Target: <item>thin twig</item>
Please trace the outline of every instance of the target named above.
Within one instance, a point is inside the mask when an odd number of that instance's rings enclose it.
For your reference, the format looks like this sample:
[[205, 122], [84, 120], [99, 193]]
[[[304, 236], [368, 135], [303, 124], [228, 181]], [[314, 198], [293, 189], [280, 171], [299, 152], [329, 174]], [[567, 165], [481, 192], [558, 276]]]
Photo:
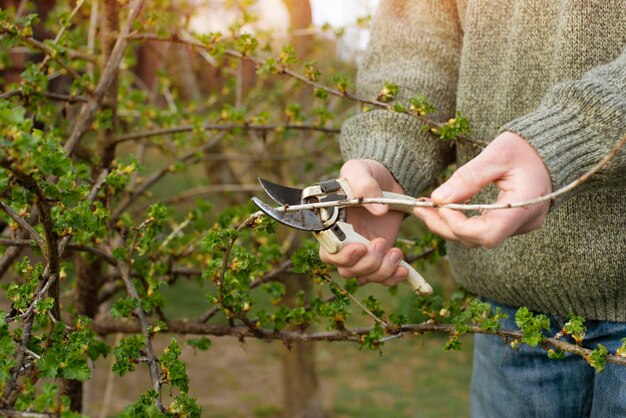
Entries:
[[[47, 98], [57, 101], [64, 101], [70, 103], [87, 102], [88, 98], [85, 96], [81, 96], [67, 95], [58, 93], [50, 92], [43, 92], [34, 94], [40, 94]], [[10, 91], [0, 94], [0, 99], [8, 99], [15, 96], [22, 95], [23, 93], [21, 89]], [[32, 98], [32, 94], [28, 96]]]
[[74, 69], [69, 66], [60, 58], [58, 53], [56, 50], [42, 42], [37, 40], [30, 36], [25, 36], [18, 33], [20, 32], [10, 25], [4, 24], [0, 24], [0, 33], [8, 34], [9, 33], [18, 34], [19, 38], [25, 43], [41, 51], [50, 56], [71, 76], [75, 79], [80, 79], [80, 75]]
[[25, 312], [15, 317], [10, 317], [5, 319], [5, 322], [8, 323], [12, 322], [18, 319], [23, 320], [30, 318], [34, 311], [39, 301], [43, 299], [43, 298], [51, 287], [56, 281], [57, 277], [54, 273], [48, 277], [48, 278], [44, 285], [33, 300]]
[[[175, 171], [175, 163], [171, 163], [154, 172], [135, 189], [130, 191], [114, 210], [111, 217], [113, 221], [117, 220], [126, 209], [140, 196], [147, 191], [150, 187], [156, 183], [169, 173]], [[198, 149], [191, 150], [177, 160], [176, 162], [193, 164], [197, 160], [201, 158], [201, 154], [205, 152], [215, 145], [225, 134], [221, 133]]]
[[279, 212], [287, 212], [298, 211], [307, 209], [312, 210], [321, 208], [361, 206], [367, 204], [385, 204], [397, 206], [435, 208], [444, 208], [467, 211], [484, 210], [495, 210], [525, 207], [551, 201], [569, 192], [588, 180], [608, 164], [622, 147], [626, 144], [626, 136], [624, 136], [597, 164], [584, 174], [567, 185], [551, 193], [532, 199], [516, 202], [504, 204], [460, 204], [454, 203], [438, 205], [433, 202], [415, 198], [407, 199], [377, 198], [358, 198], [335, 201], [306, 204], [296, 205], [291, 205], [287, 207], [278, 207], [274, 209]]
[[55, 418], [60, 417], [60, 414], [54, 413], [39, 413], [35, 412], [21, 411], [6, 409], [0, 409], [0, 415], [6, 417], [29, 418]]
[[41, 235], [23, 218], [16, 213], [11, 207], [0, 201], [0, 210], [4, 211], [8, 216], [12, 219], [24, 230], [28, 232], [31, 237], [35, 240], [39, 248], [43, 251], [45, 251], [46, 245], [45, 241]]
[[[68, 26], [82, 6], [86, 0], [79, 0], [67, 20], [67, 24], [62, 24], [61, 28], [52, 42], [55, 46], [59, 41], [65, 32]], [[46, 54], [46, 55], [39, 65], [40, 70], [44, 69], [48, 62], [51, 58], [51, 54]]]
[[104, 68], [93, 97], [81, 107], [79, 114], [76, 118], [76, 122], [69, 137], [64, 146], [68, 154], [71, 155], [86, 131], [90, 126], [97, 109], [116, 76], [128, 42], [128, 36], [136, 19], [144, 5], [146, 0], [134, 0], [128, 7], [129, 11], [127, 19], [112, 50], [108, 60]]
[[[284, 66], [280, 66], [277, 70], [277, 74], [287, 76], [297, 80], [304, 84], [316, 89], [320, 89], [331, 95], [347, 99], [360, 104], [390, 111], [398, 111], [392, 104], [375, 100], [366, 99], [345, 91], [329, 87], [306, 76], [298, 73]], [[160, 37], [156, 34], [148, 33], [134, 33], [128, 37], [134, 40], [146, 40], [162, 42], [166, 42], [181, 43], [192, 47], [211, 52], [211, 47], [204, 44], [198, 40], [189, 38], [178, 34], [174, 34], [167, 38]], [[228, 49], [222, 52], [226, 56], [253, 63], [257, 68], [265, 64], [265, 60], [261, 58], [246, 55], [238, 51]], [[444, 124], [436, 122], [420, 114], [406, 110], [399, 112], [414, 117], [432, 129], [440, 129]], [[455, 140], [459, 142], [468, 144], [478, 147], [483, 147], [488, 144], [483, 141], [474, 140], [459, 135]]]
[[330, 279], [328, 279], [329, 282], [334, 284], [342, 293], [346, 295], [356, 304], [369, 316], [386, 330], [392, 330], [393, 328], [385, 321], [377, 316], [366, 307], [353, 295], [335, 282]]
[[[229, 124], [207, 124], [200, 126], [200, 131], [227, 131], [231, 132], [240, 129], [251, 131], [258, 131], [267, 132], [281, 130], [317, 131], [332, 134], [337, 134], [341, 131], [339, 129], [307, 124], [255, 124], [251, 123]], [[197, 131], [199, 127], [190, 125], [184, 125], [177, 127], [156, 129], [147, 131], [133, 132], [119, 136], [113, 140], [113, 144], [117, 144], [129, 141], [157, 136], [168, 135], [187, 132]]]
[[[146, 355], [149, 360], [149, 365], [150, 375], [153, 387], [157, 394], [155, 405], [162, 414], [165, 410], [161, 396], [161, 384], [158, 360], [155, 355], [152, 345], [152, 336], [149, 330], [150, 325], [148, 321], [146, 313], [140, 305], [134, 310], [140, 324], [140, 332], [145, 336], [146, 340], [145, 347]], [[140, 297], [134, 285], [130, 276], [130, 270], [128, 264], [123, 261], [118, 261], [118, 268], [127, 290], [128, 295], [140, 301]]]

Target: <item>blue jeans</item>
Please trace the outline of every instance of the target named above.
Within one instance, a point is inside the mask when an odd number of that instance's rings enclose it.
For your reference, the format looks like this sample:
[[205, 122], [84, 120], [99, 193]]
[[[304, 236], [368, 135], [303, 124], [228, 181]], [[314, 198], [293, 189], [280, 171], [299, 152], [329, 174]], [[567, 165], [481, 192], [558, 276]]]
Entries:
[[[578, 355], [569, 355], [563, 360], [550, 360], [545, 350], [524, 345], [517, 351], [505, 345], [501, 337], [477, 334], [474, 338], [474, 361], [471, 388], [471, 413], [473, 418], [523, 417], [528, 418], [576, 418], [580, 417], [609, 418], [626, 417], [626, 367], [607, 362], [604, 372], [599, 374]], [[602, 344], [613, 354], [622, 343], [621, 339], [626, 337], [626, 323], [603, 321], [585, 321], [587, 329], [583, 346], [593, 349]], [[487, 300], [494, 308], [498, 305], [509, 318], [502, 321], [504, 329], [517, 329], [514, 319], [517, 309]], [[545, 336], [554, 336], [567, 320], [561, 317], [548, 315], [551, 322], [551, 330], [545, 332]]]

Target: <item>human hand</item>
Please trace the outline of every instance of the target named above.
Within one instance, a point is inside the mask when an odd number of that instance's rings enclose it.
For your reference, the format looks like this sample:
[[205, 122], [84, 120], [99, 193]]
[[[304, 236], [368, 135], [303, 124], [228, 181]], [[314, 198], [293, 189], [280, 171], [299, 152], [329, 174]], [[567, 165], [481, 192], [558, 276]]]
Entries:
[[[471, 198], [489, 184], [494, 183], [500, 190], [496, 203], [512, 203], [538, 197], [552, 192], [552, 183], [547, 168], [533, 147], [517, 134], [510, 132], [504, 132], [496, 138], [476, 157], [461, 167], [442, 185], [431, 194], [432, 201], [438, 204], [459, 203]], [[486, 248], [494, 248], [510, 236], [526, 233], [535, 230], [543, 224], [550, 206], [549, 201], [541, 204], [518, 208], [483, 211], [481, 215], [468, 217], [460, 211], [443, 208], [434, 209], [414, 208], [414, 214], [425, 222], [430, 230], [448, 240], [457, 241], [470, 248], [482, 246]]]
[[[330, 254], [320, 246], [320, 257], [322, 261], [337, 266], [339, 274], [345, 278], [356, 277], [360, 284], [368, 282], [379, 282], [390, 286], [397, 284], [406, 278], [409, 271], [404, 267], [398, 266], [404, 256], [399, 248], [392, 248], [391, 244], [395, 242], [404, 214], [399, 212], [389, 211], [386, 205], [370, 204], [362, 208], [356, 207], [348, 208], [347, 220], [359, 234], [371, 240], [367, 246], [359, 243], [352, 243], [345, 246], [337, 254]], [[386, 168], [377, 161], [360, 159], [347, 161], [341, 169], [340, 176], [348, 181], [354, 195], [359, 197], [372, 198], [383, 197], [382, 190], [403, 194], [403, 190]]]

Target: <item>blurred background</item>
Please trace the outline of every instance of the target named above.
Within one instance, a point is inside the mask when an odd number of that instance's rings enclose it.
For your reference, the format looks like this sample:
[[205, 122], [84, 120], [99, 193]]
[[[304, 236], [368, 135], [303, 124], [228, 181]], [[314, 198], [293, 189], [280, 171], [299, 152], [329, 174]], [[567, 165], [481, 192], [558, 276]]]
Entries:
[[[122, 139], [117, 146], [117, 157], [123, 161], [138, 161], [141, 166], [131, 185], [141, 197], [118, 210], [136, 216], [152, 203], [161, 201], [176, 208], [171, 230], [185, 224], [185, 214], [199, 198], [212, 204], [214, 214], [236, 205], [246, 205], [252, 195], [263, 196], [255, 178], [259, 176], [284, 184], [300, 186], [337, 175], [341, 160], [335, 136], [343, 121], [358, 110], [356, 104], [338, 97], [323, 97], [293, 78], [259, 71], [252, 62], [218, 57], [186, 44], [139, 38], [124, 61], [112, 127], [106, 128]], [[462, 352], [443, 353], [444, 336], [406, 336], [386, 343], [381, 351], [363, 351], [351, 343], [320, 343], [289, 346], [250, 339], [243, 341], [228, 337], [212, 337], [208, 352], [186, 346], [182, 352], [190, 377], [190, 394], [198, 399], [206, 417], [314, 417], [469, 417], [468, 396], [471, 368], [471, 339], [465, 340]], [[290, 43], [300, 63], [314, 61], [323, 85], [338, 85], [337, 77], [345, 77], [352, 90], [356, 67], [368, 39], [370, 19], [378, 0], [160, 0], [150, 2], [140, 32], [158, 35], [176, 33], [179, 40], [222, 33], [225, 38], [251, 33], [259, 41], [255, 55], [278, 56], [283, 46]], [[85, 414], [98, 417], [115, 416], [150, 385], [148, 374], [139, 371], [120, 379], [110, 372], [110, 357], [95, 364], [94, 378], [86, 384], [83, 395]], [[206, 293], [212, 285], [200, 280], [177, 280], [162, 290], [167, 303], [164, 314], [170, 319], [199, 317], [207, 311]], [[37, 13], [42, 17], [34, 35], [40, 39], [51, 38], [58, 30], [58, 17], [66, 15], [78, 2], [0, 0], [0, 6], [17, 14]], [[85, 27], [76, 43], [93, 51], [103, 30], [96, 23], [109, 0], [102, 1], [88, 0], [75, 17]], [[388, 308], [405, 314], [409, 319], [418, 320], [413, 295], [404, 285], [392, 290], [370, 285], [368, 291]], [[440, 296], [449, 297], [454, 289], [444, 257], [416, 263]], [[207, 142], [207, 130], [193, 128], [205, 123], [270, 123], [311, 125], [302, 131], [286, 129], [211, 131], [220, 141]], [[0, 74], [5, 90], [19, 78], [31, 56], [21, 48], [10, 49]], [[104, 286], [92, 315], [97, 318], [120, 290]], [[287, 250], [298, 247], [304, 234], [277, 228]], [[416, 220], [407, 219], [402, 236], [414, 240], [426, 233]], [[288, 296], [310, 291], [310, 284], [287, 278]], [[50, 89], [69, 90], [67, 76], [51, 74]], [[160, 352], [172, 337], [160, 334], [154, 341]], [[369, 319], [355, 314], [351, 326], [368, 325]], [[179, 126], [192, 127], [182, 132], [152, 132]], [[269, 297], [258, 296], [258, 306], [271, 305]], [[65, 104], [68, 120], [75, 114], [75, 108]], [[72, 303], [74, 287], [66, 292], [66, 304]], [[114, 344], [122, 335], [108, 335], [109, 343]], [[226, 321], [217, 314], [216, 321]]]

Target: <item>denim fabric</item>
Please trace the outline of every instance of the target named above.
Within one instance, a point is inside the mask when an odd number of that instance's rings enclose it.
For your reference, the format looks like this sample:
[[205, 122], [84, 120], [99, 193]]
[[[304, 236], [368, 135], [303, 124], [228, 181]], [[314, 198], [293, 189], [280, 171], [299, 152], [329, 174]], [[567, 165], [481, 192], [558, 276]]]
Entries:
[[[517, 351], [504, 344], [501, 337], [489, 335], [475, 335], [474, 360], [471, 388], [471, 412], [473, 418], [528, 417], [537, 418], [576, 418], [580, 417], [607, 418], [626, 417], [626, 367], [608, 363], [603, 373], [596, 374], [594, 369], [577, 355], [569, 355], [563, 360], [550, 360], [545, 350], [524, 345]], [[626, 337], [626, 323], [602, 321], [585, 321], [587, 331], [583, 345], [588, 348], [595, 348], [601, 343], [613, 354], [622, 343], [621, 339]], [[514, 319], [517, 308], [502, 305], [490, 300], [485, 300], [494, 307], [499, 306], [509, 319], [503, 320], [503, 329], [517, 329]], [[551, 322], [551, 329], [545, 332], [545, 336], [554, 336], [567, 320], [561, 317], [548, 315]]]

